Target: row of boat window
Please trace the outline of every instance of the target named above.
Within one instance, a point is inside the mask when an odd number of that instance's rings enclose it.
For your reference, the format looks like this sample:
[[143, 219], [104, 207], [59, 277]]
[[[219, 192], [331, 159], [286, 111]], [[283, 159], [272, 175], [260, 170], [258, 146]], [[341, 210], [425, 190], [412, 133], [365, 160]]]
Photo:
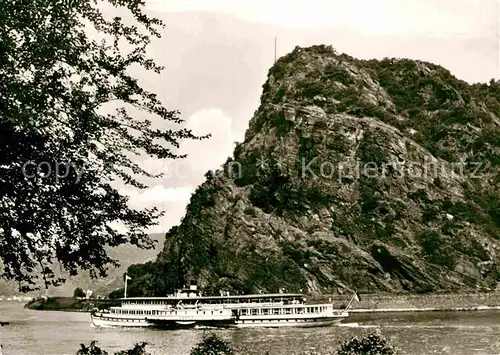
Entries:
[[[187, 315], [189, 313], [186, 311], [170, 311], [172, 312], [153, 310], [137, 310], [117, 309], [111, 309], [111, 313], [115, 314], [138, 315], [157, 315], [161, 316], [170, 315], [179, 315], [183, 314]], [[210, 310], [212, 311], [203, 311], [203, 314], [223, 314], [222, 310], [218, 311]]]
[[[292, 314], [296, 314], [319, 313], [327, 311], [327, 307], [295, 307], [291, 308], [269, 308], [239, 309], [239, 315], [275, 315]], [[112, 309], [111, 313], [117, 314], [136, 315], [159, 315], [176, 314], [174, 315], [183, 314], [188, 314], [188, 311], [174, 311], [170, 312], [154, 310], [138, 310], [116, 309]], [[213, 310], [209, 311], [203, 311], [203, 314], [218, 314], [216, 313], [222, 314], [222, 310], [216, 311]]]
[[298, 314], [315, 313], [326, 312], [328, 307], [294, 307], [292, 308], [276, 308], [270, 309], [272, 308], [250, 309], [240, 309], [240, 315], [273, 315], [294, 314]]
[[[295, 299], [283, 298], [260, 298], [258, 299], [225, 299], [207, 300], [203, 300], [203, 304], [220, 304], [259, 303], [284, 303], [297, 304], [301, 302]], [[157, 305], [174, 304], [180, 300], [171, 301], [173, 300], [126, 300], [128, 301], [123, 301], [123, 305]], [[191, 303], [197, 300], [183, 299], [182, 300], [183, 303]]]

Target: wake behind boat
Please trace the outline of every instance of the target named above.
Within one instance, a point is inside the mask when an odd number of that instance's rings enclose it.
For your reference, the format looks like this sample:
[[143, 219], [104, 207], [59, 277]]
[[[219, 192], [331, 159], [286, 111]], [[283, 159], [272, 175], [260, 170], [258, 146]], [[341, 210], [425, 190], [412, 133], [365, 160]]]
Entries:
[[302, 294], [283, 293], [271, 294], [199, 296], [194, 285], [187, 289], [178, 290], [177, 294], [164, 297], [144, 297], [122, 298], [120, 307], [112, 307], [108, 310], [91, 312], [92, 323], [96, 326], [153, 327], [178, 328], [183, 327], [281, 327], [285, 326], [312, 327], [325, 326], [339, 323], [348, 316], [347, 310], [336, 309], [333, 304], [308, 304]]

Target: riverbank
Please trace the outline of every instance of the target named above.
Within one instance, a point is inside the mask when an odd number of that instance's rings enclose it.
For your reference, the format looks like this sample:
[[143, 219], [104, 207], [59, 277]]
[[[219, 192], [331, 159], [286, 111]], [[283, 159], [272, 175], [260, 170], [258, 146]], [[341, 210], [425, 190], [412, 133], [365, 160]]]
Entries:
[[[352, 301], [351, 306], [350, 313], [398, 312], [422, 312], [445, 311], [468, 311], [491, 310], [500, 310], [500, 292], [495, 292], [481, 293], [477, 293], [445, 294], [405, 295], [373, 294], [360, 294], [360, 302]], [[336, 296], [315, 298], [324, 302], [330, 301], [344, 308], [349, 302], [353, 295]]]
[[85, 299], [70, 297], [46, 297], [30, 300], [24, 307], [28, 309], [39, 310], [57, 311], [80, 312], [89, 312], [98, 305], [100, 307], [114, 305], [118, 305], [119, 302], [111, 300], [105, 300]]
[[38, 310], [60, 311], [83, 312], [87, 312], [91, 310], [89, 301], [71, 297], [50, 297], [46, 298], [39, 298], [29, 301], [24, 307], [29, 309]]
[[[488, 293], [437, 294], [414, 295], [368, 294], [360, 294], [360, 302], [352, 301], [349, 313], [403, 312], [431, 312], [454, 311], [471, 311], [500, 310], [500, 292], [490, 292]], [[112, 300], [82, 299], [70, 297], [50, 297], [48, 298], [40, 298], [32, 300], [25, 305], [25, 308], [37, 310], [65, 311], [76, 312], [89, 312], [96, 307], [100, 308], [115, 305], [119, 305], [120, 301]], [[333, 295], [331, 296], [312, 297], [310, 301], [319, 302], [332, 302], [340, 308], [345, 308], [353, 295]]]

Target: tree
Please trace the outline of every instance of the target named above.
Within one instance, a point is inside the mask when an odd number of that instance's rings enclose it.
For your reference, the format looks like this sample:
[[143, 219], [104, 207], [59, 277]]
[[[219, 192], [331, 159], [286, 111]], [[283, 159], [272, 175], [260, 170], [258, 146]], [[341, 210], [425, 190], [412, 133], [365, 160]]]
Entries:
[[141, 342], [143, 343], [136, 343], [132, 349], [116, 352], [115, 355], [151, 355], [151, 354], [146, 352], [145, 348], [147, 344], [146, 342]]
[[[88, 347], [83, 344], [80, 345], [81, 347], [77, 354], [78, 355], [108, 355], [108, 353], [97, 346], [95, 341], [92, 341]], [[146, 352], [145, 348], [147, 344], [145, 341], [141, 343], [136, 343], [132, 349], [119, 351], [120, 352], [115, 352], [115, 355], [152, 355]]]
[[199, 343], [191, 350], [190, 355], [234, 355], [234, 349], [230, 343], [221, 339], [214, 334], [210, 334], [209, 336], [205, 336], [203, 340]]
[[349, 340], [342, 343], [339, 348], [335, 353], [335, 355], [396, 355], [397, 353], [395, 347], [390, 344], [385, 338], [378, 334], [372, 334], [360, 339], [354, 337]]
[[83, 344], [79, 345], [81, 346], [80, 350], [77, 351], [77, 355], [108, 355], [108, 353], [97, 346], [95, 341], [92, 341], [90, 345], [88, 347]]
[[86, 297], [86, 295], [84, 291], [79, 287], [78, 287], [74, 290], [73, 295], [74, 298], [79, 298]]
[[[82, 0], [0, 0], [0, 133], [0, 243], [1, 277], [17, 281], [21, 292], [64, 283], [64, 277], [55, 273], [61, 269], [73, 276], [80, 270], [88, 270], [91, 277], [105, 276], [107, 268], [119, 265], [106, 252], [107, 248], [129, 243], [142, 248], [153, 248], [153, 242], [146, 233], [147, 229], [156, 224], [163, 213], [155, 209], [133, 209], [127, 205], [128, 198], [117, 190], [116, 182], [143, 189], [147, 185], [140, 179], [160, 177], [142, 169], [131, 157], [140, 154], [162, 159], [180, 159], [186, 156], [178, 153], [179, 142], [185, 139], [204, 139], [210, 136], [197, 136], [183, 127], [179, 112], [166, 109], [155, 93], [147, 92], [129, 72], [131, 67], [159, 73], [164, 69], [146, 57], [146, 49], [152, 37], [161, 37], [158, 31], [163, 25], [158, 19], [150, 18], [143, 12], [144, 2], [140, 0], [108, 0], [104, 1]], [[129, 24], [119, 17], [108, 19], [99, 7], [103, 2], [128, 11], [134, 23]], [[127, 226], [126, 234], [111, 226], [117, 222]], [[100, 35], [102, 41], [90, 36], [92, 30]], [[165, 128], [157, 128], [156, 122], [162, 123]]]
[[119, 299], [124, 297], [124, 289], [118, 289], [113, 291], [108, 294], [108, 298], [113, 300], [115, 299]]

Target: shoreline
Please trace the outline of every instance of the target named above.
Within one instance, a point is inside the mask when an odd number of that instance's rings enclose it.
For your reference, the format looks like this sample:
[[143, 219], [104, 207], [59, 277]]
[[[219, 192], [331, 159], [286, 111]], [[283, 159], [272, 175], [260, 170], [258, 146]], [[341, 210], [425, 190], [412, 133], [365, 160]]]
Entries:
[[403, 308], [381, 309], [351, 309], [347, 312], [357, 314], [380, 313], [394, 313], [427, 312], [431, 313], [434, 312], [465, 312], [488, 311], [493, 311], [500, 310], [500, 306], [492, 306], [494, 307], [486, 306], [481, 306], [477, 307], [465, 307], [443, 308]]
[[34, 299], [25, 304], [24, 308], [33, 310], [46, 311], [77, 312], [84, 313], [90, 313], [95, 308], [97, 304], [106, 305], [114, 305], [117, 301], [105, 299], [90, 299], [70, 297], [50, 297], [46, 298], [40, 298]]
[[[426, 312], [449, 311], [469, 311], [496, 310], [500, 309], [500, 292], [470, 292], [468, 293], [452, 293], [446, 294], [438, 293], [397, 295], [383, 294], [359, 294], [359, 302], [353, 301], [349, 310], [350, 313], [366, 313], [389, 312]], [[345, 295], [329, 295], [311, 298], [315, 301], [330, 302], [339, 305], [340, 308], [345, 308], [349, 303], [353, 294], [347, 294]]]
[[[452, 312], [469, 312], [492, 311], [500, 311], [500, 306], [494, 307], [488, 307], [484, 307], [462, 308], [411, 308], [402, 309], [404, 308], [384, 309], [351, 309], [347, 311], [350, 314], [362, 314], [385, 313], [423, 313]], [[69, 309], [31, 309], [38, 311], [50, 311], [65, 312], [88, 313], [92, 312], [87, 310]]]
[[[402, 295], [360, 294], [360, 302], [353, 301], [348, 312], [352, 314], [385, 313], [430, 312], [464, 312], [487, 311], [495, 311], [500, 310], [500, 292], [491, 292], [487, 293], [467, 293], [445, 294], [426, 294], [422, 295], [414, 294]], [[51, 297], [46, 299], [35, 299], [25, 304], [25, 308], [40, 310], [74, 312], [80, 312], [89, 313], [99, 303], [105, 306], [120, 303], [115, 300], [109, 300], [79, 299], [71, 297]], [[340, 309], [345, 309], [353, 295], [334, 295], [330, 296], [326, 295], [319, 297], [310, 297], [309, 301], [329, 303], [333, 303]]]

